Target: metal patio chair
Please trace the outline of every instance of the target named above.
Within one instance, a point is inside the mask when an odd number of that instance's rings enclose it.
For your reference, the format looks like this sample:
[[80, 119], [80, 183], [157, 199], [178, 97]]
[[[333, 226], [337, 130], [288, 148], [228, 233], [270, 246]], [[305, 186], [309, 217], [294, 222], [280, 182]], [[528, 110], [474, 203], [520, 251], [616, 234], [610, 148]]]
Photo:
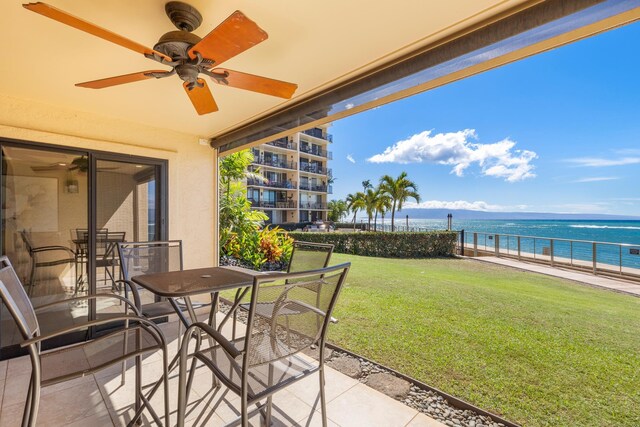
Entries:
[[183, 270], [182, 242], [178, 240], [171, 241], [143, 242], [121, 242], [116, 245], [119, 257], [122, 278], [119, 283], [125, 282], [125, 297], [128, 297], [128, 289], [132, 292], [134, 302], [141, 314], [149, 319], [157, 319], [177, 313], [168, 300], [142, 304], [137, 285], [132, 282], [131, 278], [139, 275]]
[[[128, 359], [134, 357], [136, 361], [136, 390], [135, 403], [136, 413], [128, 425], [134, 425], [145, 406], [159, 425], [163, 425], [161, 419], [149, 404], [152, 394], [144, 396], [142, 390], [141, 356], [145, 353], [158, 350], [163, 352], [164, 372], [164, 413], [165, 425], [169, 426], [169, 403], [166, 343], [162, 334], [155, 324], [139, 315], [137, 310], [131, 302], [117, 295], [107, 294], [100, 294], [76, 297], [40, 306], [34, 309], [8, 258], [4, 255], [0, 260], [0, 297], [14, 320], [24, 340], [20, 345], [28, 350], [32, 368], [31, 378], [23, 414], [22, 427], [35, 427], [39, 404], [41, 388], [87, 375]], [[64, 328], [42, 335], [36, 314], [62, 304], [71, 304], [81, 301], [103, 299], [101, 298], [118, 299], [128, 305], [134, 315], [125, 314], [100, 320], [94, 320]], [[41, 342], [76, 331], [83, 331], [92, 327], [114, 323], [121, 327], [117, 327], [97, 338], [70, 346], [45, 352], [41, 352]], [[86, 363], [57, 363], [55, 372], [46, 369], [48, 360], [57, 355], [68, 355], [75, 350], [79, 350], [86, 355]], [[131, 350], [125, 352], [123, 342], [132, 341]]]
[[31, 261], [29, 280], [29, 296], [32, 296], [35, 284], [35, 280], [37, 269], [43, 267], [50, 267], [67, 264], [74, 264], [76, 268], [76, 286], [78, 281], [76, 253], [71, 249], [65, 246], [57, 245], [52, 245], [36, 247], [32, 242], [30, 234], [27, 230], [23, 230], [19, 232], [25, 245]]
[[[351, 264], [350, 263], [299, 273], [256, 275], [250, 290], [250, 303], [245, 336], [234, 340], [228, 340], [216, 329], [206, 323], [200, 322], [190, 325], [184, 335], [180, 351], [179, 393], [178, 406], [178, 426], [183, 427], [191, 381], [187, 380], [194, 368], [187, 372], [188, 358], [194, 358], [209, 368], [220, 381], [241, 399], [240, 422], [242, 427], [247, 427], [250, 414], [259, 409], [267, 426], [271, 425], [272, 394], [318, 371], [323, 426], [326, 426], [326, 401], [324, 389], [324, 345], [331, 314]], [[320, 343], [320, 359], [316, 361], [298, 353], [316, 343]], [[272, 303], [273, 311], [268, 318], [257, 315], [258, 306], [265, 302]], [[202, 334], [216, 343], [208, 348], [201, 348], [203, 343]], [[193, 339], [196, 343], [194, 352], [189, 353], [189, 344]], [[256, 404], [256, 409], [249, 413], [248, 407]]]
[[[299, 241], [295, 241], [289, 264], [288, 263], [287, 273], [315, 270], [327, 267], [329, 263], [334, 247], [332, 244], [328, 244]], [[262, 301], [257, 308], [256, 314], [264, 317], [269, 318], [273, 312], [274, 306], [274, 301]], [[237, 314], [234, 310], [232, 337], [235, 339]], [[249, 309], [249, 303], [240, 303], [239, 308], [245, 310]], [[244, 290], [238, 290], [236, 294], [236, 301], [241, 298], [241, 293]], [[331, 317], [332, 323], [337, 323], [336, 319]], [[313, 288], [308, 290], [313, 292]]]

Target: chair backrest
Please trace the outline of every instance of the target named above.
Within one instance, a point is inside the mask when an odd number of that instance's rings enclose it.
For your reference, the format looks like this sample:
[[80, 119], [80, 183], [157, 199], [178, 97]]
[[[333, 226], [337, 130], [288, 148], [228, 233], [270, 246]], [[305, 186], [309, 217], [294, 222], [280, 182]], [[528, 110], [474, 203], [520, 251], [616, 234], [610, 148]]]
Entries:
[[20, 233], [22, 239], [24, 243], [29, 254], [30, 255], [32, 254], [34, 246], [33, 245], [30, 234], [31, 233], [26, 230], [21, 230]]
[[179, 239], [171, 241], [143, 242], [120, 242], [117, 244], [123, 278], [129, 280], [137, 275], [175, 271], [183, 270], [182, 243]]
[[40, 329], [36, 315], [30, 300], [25, 290], [9, 260], [5, 255], [0, 258], [0, 297], [15, 321], [22, 335], [25, 340], [30, 339], [40, 334]]
[[334, 247], [334, 245], [330, 244], [316, 243], [300, 241], [296, 241], [294, 244], [293, 249], [288, 267], [287, 272], [292, 273], [319, 269], [327, 267], [329, 263]]
[[[72, 237], [77, 248], [81, 251], [88, 251], [88, 242], [89, 230], [86, 228], [75, 228], [75, 236]], [[100, 239], [105, 240], [108, 233], [108, 228], [101, 228], [97, 230], [97, 252], [100, 253]]]
[[[317, 343], [324, 344], [329, 321], [338, 296], [350, 267], [350, 262], [330, 267], [305, 272], [274, 275], [259, 275], [254, 278], [247, 322], [247, 332], [245, 338], [245, 366], [254, 366], [279, 360], [305, 349]], [[271, 311], [268, 316], [255, 314], [267, 306]]]

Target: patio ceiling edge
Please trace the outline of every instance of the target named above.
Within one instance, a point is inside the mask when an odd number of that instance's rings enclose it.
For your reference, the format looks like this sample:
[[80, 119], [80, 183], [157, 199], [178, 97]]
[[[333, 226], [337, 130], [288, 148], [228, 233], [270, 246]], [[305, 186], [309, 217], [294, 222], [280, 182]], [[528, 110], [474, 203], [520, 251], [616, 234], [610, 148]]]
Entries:
[[640, 19], [640, 0], [549, 0], [544, 2], [533, 1], [501, 14], [393, 62], [324, 91], [309, 99], [302, 100], [211, 139], [210, 144], [221, 154], [229, 154], [236, 151], [258, 145], [316, 126], [328, 123], [498, 67], [632, 22]]

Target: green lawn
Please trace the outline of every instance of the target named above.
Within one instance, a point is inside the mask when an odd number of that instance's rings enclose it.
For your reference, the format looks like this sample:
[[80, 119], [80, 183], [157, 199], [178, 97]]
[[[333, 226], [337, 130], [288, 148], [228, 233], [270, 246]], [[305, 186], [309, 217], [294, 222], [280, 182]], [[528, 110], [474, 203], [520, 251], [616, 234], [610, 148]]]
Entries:
[[407, 374], [453, 395], [526, 426], [640, 426], [640, 299], [537, 274], [527, 273], [470, 260], [445, 259], [425, 260], [397, 260], [334, 254], [333, 263], [352, 261], [352, 267], [334, 314], [340, 322], [330, 328], [329, 341]]

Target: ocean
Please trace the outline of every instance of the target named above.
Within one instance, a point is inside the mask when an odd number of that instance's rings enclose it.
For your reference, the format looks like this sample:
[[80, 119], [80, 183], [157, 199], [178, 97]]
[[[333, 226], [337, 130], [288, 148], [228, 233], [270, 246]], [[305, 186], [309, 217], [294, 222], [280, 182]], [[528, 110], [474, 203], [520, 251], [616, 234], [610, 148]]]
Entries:
[[[581, 220], [457, 220], [453, 218], [453, 229], [479, 232], [564, 239], [635, 244], [640, 246], [640, 221]], [[446, 229], [447, 223], [446, 219], [441, 220], [427, 219], [413, 219], [409, 218], [409, 227], [418, 227], [422, 229], [439, 230]], [[400, 221], [396, 221], [396, 225], [406, 226], [405, 217]], [[385, 217], [385, 226], [390, 226], [390, 219]]]
[[[593, 262], [593, 242], [634, 245], [634, 247], [602, 244], [596, 244], [596, 261], [600, 263], [628, 268], [640, 269], [640, 221], [584, 220], [457, 220], [453, 218], [453, 231], [465, 230], [465, 242], [469, 245], [473, 244], [473, 232], [478, 233], [478, 245], [482, 248], [495, 249], [495, 235], [500, 234], [500, 251], [517, 251], [517, 238], [505, 235], [537, 237], [541, 239], [521, 238], [521, 251], [547, 256], [551, 245], [549, 239], [560, 239], [573, 240], [573, 243], [562, 240], [554, 240], [554, 257]], [[421, 219], [409, 219], [408, 225], [411, 231], [444, 230], [447, 226], [447, 220]], [[403, 217], [395, 223], [400, 231], [406, 230], [406, 219]], [[385, 228], [390, 229], [390, 218], [385, 218]]]

